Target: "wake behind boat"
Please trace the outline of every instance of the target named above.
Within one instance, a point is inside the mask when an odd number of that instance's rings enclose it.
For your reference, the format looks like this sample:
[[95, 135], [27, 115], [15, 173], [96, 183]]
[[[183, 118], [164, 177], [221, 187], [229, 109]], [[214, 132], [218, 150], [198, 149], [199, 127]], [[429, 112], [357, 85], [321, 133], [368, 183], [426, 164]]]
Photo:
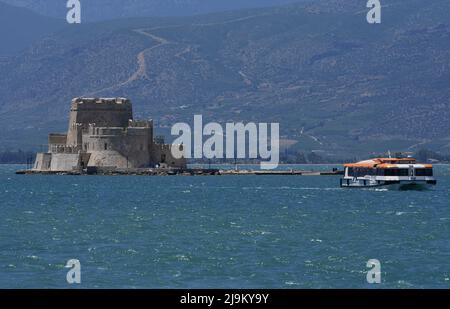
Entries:
[[341, 187], [352, 187], [356, 188], [373, 187], [385, 187], [389, 189], [410, 190], [408, 189], [416, 190], [425, 189], [438, 184], [433, 175], [433, 166], [430, 164], [418, 164], [414, 158], [376, 158], [374, 159], [344, 165], [345, 169], [343, 178], [341, 178]]

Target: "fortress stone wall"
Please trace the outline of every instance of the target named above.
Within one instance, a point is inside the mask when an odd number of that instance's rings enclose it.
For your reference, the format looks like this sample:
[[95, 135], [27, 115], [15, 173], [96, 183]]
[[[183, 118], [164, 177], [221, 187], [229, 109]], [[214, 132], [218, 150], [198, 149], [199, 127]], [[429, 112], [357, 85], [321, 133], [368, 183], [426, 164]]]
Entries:
[[130, 100], [122, 98], [111, 99], [107, 98], [76, 98], [72, 100], [69, 121], [69, 126], [67, 136], [67, 145], [74, 146], [81, 146], [82, 132], [86, 132], [90, 125], [93, 125], [99, 127], [127, 127], [129, 120], [133, 120], [132, 107]]
[[129, 169], [158, 167], [177, 168], [186, 168], [186, 159], [176, 159], [172, 156], [171, 145], [166, 145], [154, 139], [153, 130], [153, 121], [133, 120], [132, 105], [128, 99], [122, 98], [109, 99], [95, 98], [76, 98], [72, 101], [69, 120], [69, 126], [67, 134], [50, 134], [48, 152], [37, 155], [33, 170], [38, 171], [64, 172], [81, 171], [89, 167], [98, 167], [114, 169]]

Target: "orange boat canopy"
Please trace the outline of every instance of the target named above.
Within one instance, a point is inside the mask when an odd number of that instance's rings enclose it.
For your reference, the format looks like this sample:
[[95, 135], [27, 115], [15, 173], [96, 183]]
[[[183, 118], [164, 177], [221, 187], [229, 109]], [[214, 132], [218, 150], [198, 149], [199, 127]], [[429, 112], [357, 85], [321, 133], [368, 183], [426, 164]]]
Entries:
[[[368, 160], [362, 161], [356, 163], [344, 164], [344, 167], [361, 168], [399, 168], [398, 164], [407, 165], [416, 164], [416, 159], [412, 158], [376, 158]], [[425, 168], [432, 168], [432, 164], [420, 164]]]

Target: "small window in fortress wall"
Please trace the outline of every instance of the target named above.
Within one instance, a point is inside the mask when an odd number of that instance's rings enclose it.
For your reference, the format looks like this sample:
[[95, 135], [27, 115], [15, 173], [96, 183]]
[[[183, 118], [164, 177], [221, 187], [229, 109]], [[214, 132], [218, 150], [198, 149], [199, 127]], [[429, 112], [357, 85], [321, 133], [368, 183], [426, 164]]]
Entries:
[[107, 150], [108, 149], [108, 145], [106, 142], [104, 145], [104, 150]]

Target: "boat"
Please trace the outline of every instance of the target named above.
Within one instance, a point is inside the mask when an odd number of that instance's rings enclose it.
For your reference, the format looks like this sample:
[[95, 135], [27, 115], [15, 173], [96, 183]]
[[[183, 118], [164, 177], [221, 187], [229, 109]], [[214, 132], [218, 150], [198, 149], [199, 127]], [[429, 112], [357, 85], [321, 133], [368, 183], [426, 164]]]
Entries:
[[340, 181], [341, 187], [352, 188], [383, 187], [388, 189], [405, 190], [420, 190], [429, 188], [437, 184], [433, 174], [433, 165], [429, 164], [418, 164], [414, 158], [375, 158], [372, 159], [344, 165], [344, 175]]

